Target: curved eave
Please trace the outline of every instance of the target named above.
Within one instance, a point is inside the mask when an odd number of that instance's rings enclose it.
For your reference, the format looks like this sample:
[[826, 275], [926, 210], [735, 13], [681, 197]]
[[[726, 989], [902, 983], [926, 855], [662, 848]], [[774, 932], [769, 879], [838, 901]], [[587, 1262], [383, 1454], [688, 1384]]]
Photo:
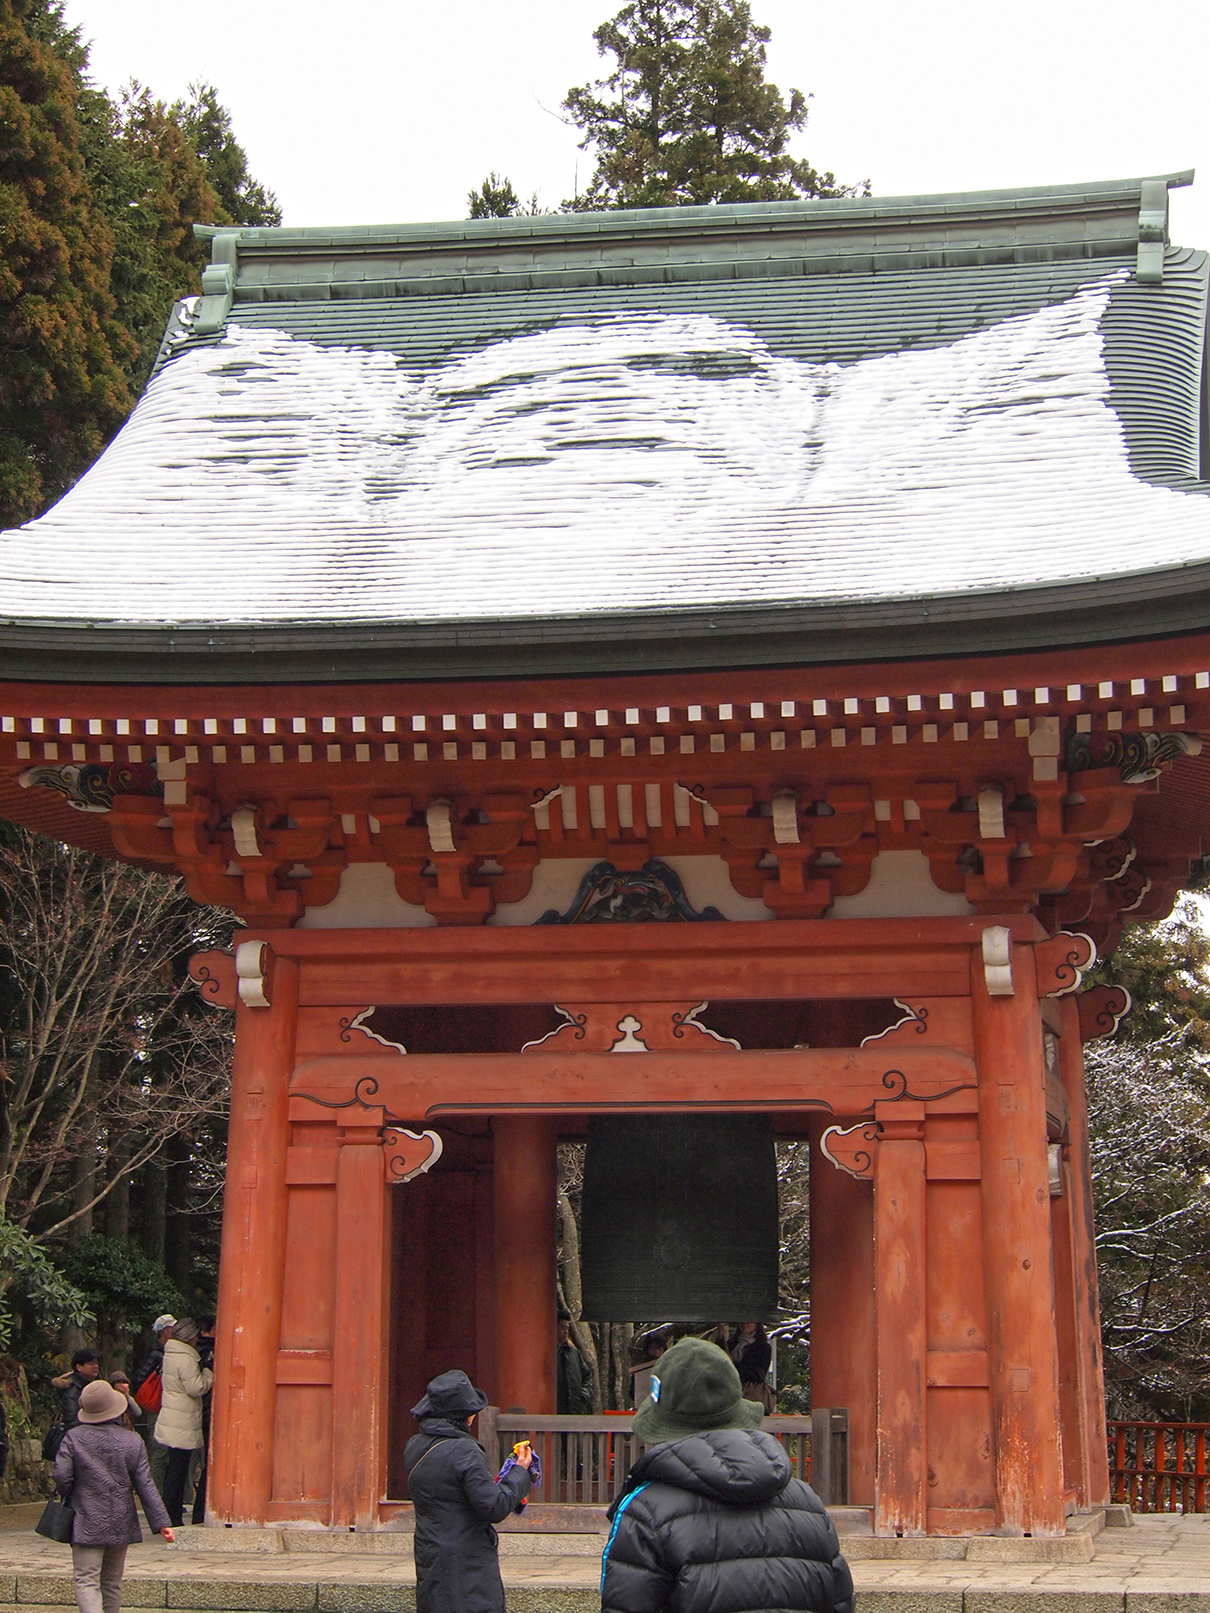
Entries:
[[599, 676], [641, 672], [845, 664], [1029, 652], [1179, 636], [1210, 630], [1210, 562], [1043, 587], [845, 604], [813, 605], [809, 602], [558, 617], [383, 623], [376, 622], [134, 626], [120, 623], [0, 622], [0, 678], [15, 681], [189, 685], [395, 682], [552, 676]]

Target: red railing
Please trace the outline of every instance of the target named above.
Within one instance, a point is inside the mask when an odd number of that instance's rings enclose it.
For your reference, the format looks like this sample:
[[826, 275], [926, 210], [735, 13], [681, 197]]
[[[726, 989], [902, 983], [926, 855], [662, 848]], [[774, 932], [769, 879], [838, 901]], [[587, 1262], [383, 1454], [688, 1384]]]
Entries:
[[1127, 1504], [1137, 1513], [1171, 1512], [1200, 1513], [1207, 1512], [1207, 1440], [1210, 1424], [1114, 1421], [1108, 1424], [1109, 1463], [1112, 1501]]

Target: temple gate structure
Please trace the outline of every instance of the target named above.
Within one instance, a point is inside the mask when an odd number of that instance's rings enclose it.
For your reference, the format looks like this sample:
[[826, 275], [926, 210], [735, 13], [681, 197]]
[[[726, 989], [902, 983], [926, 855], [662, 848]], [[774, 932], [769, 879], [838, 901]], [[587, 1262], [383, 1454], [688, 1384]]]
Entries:
[[380, 1529], [400, 1514], [407, 1410], [432, 1372], [461, 1365], [503, 1409], [554, 1412], [555, 1148], [599, 1115], [755, 1114], [811, 1146], [811, 1382], [816, 1405], [849, 1408], [851, 1499], [878, 1535], [1063, 1534], [1068, 1516], [1109, 1500], [1082, 1043], [1115, 1028], [1126, 994], [1084, 979], [1126, 924], [1164, 916], [1204, 848], [1210, 799], [1210, 516], [1206, 387], [1207, 255], [1168, 244], [1167, 194], [1174, 177], [978, 195], [741, 205], [359, 229], [216, 230], [200, 294], [176, 307], [148, 393], [94, 469], [42, 519], [0, 538], [0, 812], [39, 831], [183, 880], [242, 919], [233, 953], [193, 960], [201, 992], [236, 1015], [209, 1504], [211, 1522]]

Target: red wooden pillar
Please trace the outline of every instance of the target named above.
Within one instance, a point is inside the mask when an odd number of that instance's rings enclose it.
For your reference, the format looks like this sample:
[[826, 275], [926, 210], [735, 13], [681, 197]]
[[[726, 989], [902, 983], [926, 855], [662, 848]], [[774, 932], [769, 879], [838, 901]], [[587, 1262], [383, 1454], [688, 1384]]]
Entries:
[[378, 1525], [378, 1503], [385, 1493], [388, 1354], [389, 1252], [389, 1202], [381, 1137], [382, 1110], [368, 1110], [360, 1123], [340, 1127], [336, 1188], [336, 1250], [334, 1328], [336, 1370], [333, 1375], [332, 1412], [332, 1525], [371, 1529]]
[[875, 1497], [876, 1407], [877, 1386], [873, 1210], [873, 1185], [837, 1168], [821, 1153], [818, 1143], [827, 1122], [818, 1119], [811, 1124], [812, 1150], [809, 1177], [810, 1209], [810, 1286], [811, 1306], [810, 1373], [812, 1407], [846, 1407], [849, 1412], [849, 1498], [852, 1505], [873, 1506]]
[[277, 1356], [280, 1339], [286, 1234], [286, 1155], [289, 1142], [288, 1083], [294, 1061], [298, 1003], [298, 964], [294, 959], [276, 958], [271, 984], [271, 1007], [237, 1006], [218, 1297], [211, 1467], [207, 1497], [209, 1513], [215, 1520], [232, 1523], [265, 1523], [272, 1490]]
[[556, 1325], [555, 1236], [557, 1134], [552, 1119], [546, 1116], [515, 1115], [494, 1117], [494, 1230], [496, 1263], [497, 1383], [500, 1407], [552, 1415], [556, 1409], [555, 1373]]
[[1012, 995], [989, 995], [981, 950], [972, 955], [972, 1008], [979, 1091], [980, 1158], [997, 1528], [1004, 1535], [1062, 1535], [1064, 1518], [1056, 1328], [1050, 1226], [1043, 1045], [1033, 948], [1012, 946]]
[[1086, 1090], [1077, 998], [1071, 994], [1060, 1001], [1063, 1034], [1059, 1040], [1059, 1070], [1068, 1101], [1070, 1144], [1065, 1186], [1070, 1235], [1074, 1360], [1074, 1385], [1079, 1402], [1084, 1490], [1082, 1505], [1093, 1507], [1108, 1504], [1110, 1497], [1104, 1383]]
[[910, 1101], [875, 1105], [881, 1133], [875, 1152], [874, 1235], [878, 1389], [876, 1495], [874, 1529], [877, 1535], [921, 1535], [927, 1532], [928, 1502], [926, 1400], [927, 1356], [926, 1223], [926, 1171], [924, 1141], [924, 1104]]

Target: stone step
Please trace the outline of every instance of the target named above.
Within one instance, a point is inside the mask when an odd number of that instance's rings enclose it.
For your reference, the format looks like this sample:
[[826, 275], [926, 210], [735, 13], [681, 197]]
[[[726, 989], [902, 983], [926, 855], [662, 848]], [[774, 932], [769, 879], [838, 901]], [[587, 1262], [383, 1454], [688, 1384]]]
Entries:
[[[1057, 1591], [1040, 1586], [988, 1587], [930, 1587], [919, 1583], [911, 1586], [860, 1586], [857, 1599], [859, 1613], [1208, 1613], [1210, 1594], [1204, 1590], [1124, 1590], [1121, 1585], [1097, 1585]], [[507, 1613], [601, 1613], [597, 1587], [509, 1584], [506, 1576]], [[368, 1593], [362, 1599], [342, 1601], [338, 1606], [347, 1613], [415, 1613], [415, 1587], [358, 1586], [340, 1585], [340, 1591]], [[1, 1613], [76, 1613], [75, 1604], [62, 1601], [0, 1600]], [[171, 1602], [174, 1613], [213, 1613], [229, 1604], [197, 1597], [193, 1602]], [[281, 1602], [265, 1598], [241, 1603], [232, 1613], [280, 1613]], [[308, 1601], [307, 1608], [337, 1605]], [[267, 1581], [261, 1589], [280, 1589]]]

